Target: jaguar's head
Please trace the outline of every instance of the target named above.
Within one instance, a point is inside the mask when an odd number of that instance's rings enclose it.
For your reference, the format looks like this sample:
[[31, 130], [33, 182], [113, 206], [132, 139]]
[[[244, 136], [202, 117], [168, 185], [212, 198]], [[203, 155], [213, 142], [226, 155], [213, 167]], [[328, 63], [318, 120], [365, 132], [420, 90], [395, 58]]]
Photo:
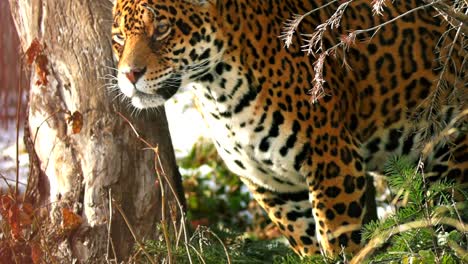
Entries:
[[218, 21], [214, 18], [217, 11], [216, 1], [190, 0], [117, 0], [114, 5], [113, 16], [112, 38], [114, 55], [118, 62], [118, 71], [117, 75], [119, 90], [130, 99], [133, 106], [140, 109], [156, 107], [162, 104], [177, 92], [179, 88], [211, 68], [223, 50], [223, 43], [216, 38], [218, 31]]

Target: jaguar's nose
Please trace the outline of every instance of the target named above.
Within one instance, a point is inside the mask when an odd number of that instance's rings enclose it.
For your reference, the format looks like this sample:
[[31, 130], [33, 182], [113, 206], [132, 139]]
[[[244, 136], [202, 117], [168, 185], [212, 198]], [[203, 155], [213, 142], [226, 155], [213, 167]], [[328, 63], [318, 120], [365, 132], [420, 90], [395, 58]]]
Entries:
[[146, 67], [142, 67], [144, 68], [133, 68], [129, 70], [129, 71], [125, 73], [125, 75], [129, 81], [133, 84], [134, 84], [144, 75], [146, 71]]

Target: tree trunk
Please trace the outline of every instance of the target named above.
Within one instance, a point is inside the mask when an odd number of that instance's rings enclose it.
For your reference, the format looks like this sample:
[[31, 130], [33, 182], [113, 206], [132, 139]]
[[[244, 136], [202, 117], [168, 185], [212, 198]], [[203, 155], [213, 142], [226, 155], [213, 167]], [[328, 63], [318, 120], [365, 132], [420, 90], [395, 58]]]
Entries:
[[[112, 95], [104, 88], [106, 81], [103, 77], [113, 73], [113, 66], [110, 41], [111, 5], [109, 0], [86, 0], [80, 1], [58, 0], [10, 0], [12, 13], [21, 39], [21, 47], [24, 52], [36, 37], [45, 45], [44, 54], [47, 59], [47, 84], [37, 85], [39, 78], [37, 69], [32, 71], [28, 118], [29, 122], [25, 137], [32, 160], [28, 197], [34, 198], [34, 205], [49, 209], [50, 225], [66, 230], [59, 236], [58, 249], [54, 257], [64, 264], [75, 258], [81, 263], [100, 263], [110, 259], [126, 260], [135, 242], [122, 216], [116, 209], [118, 204], [125, 214], [138, 239], [154, 238], [156, 225], [161, 219], [161, 194], [155, 171], [154, 151], [144, 149], [145, 145], [137, 138], [127, 122], [116, 113], [121, 111], [126, 117], [130, 116], [126, 108], [119, 105], [117, 101], [112, 102]], [[155, 146], [159, 146], [161, 160], [165, 174], [176, 191], [179, 201], [183, 201], [180, 177], [175, 161], [164, 109], [160, 108], [157, 115], [144, 113], [129, 119], [140, 133], [140, 136]], [[83, 222], [77, 227], [64, 226], [68, 220], [63, 218], [67, 210]], [[176, 201], [164, 183], [168, 201]]]

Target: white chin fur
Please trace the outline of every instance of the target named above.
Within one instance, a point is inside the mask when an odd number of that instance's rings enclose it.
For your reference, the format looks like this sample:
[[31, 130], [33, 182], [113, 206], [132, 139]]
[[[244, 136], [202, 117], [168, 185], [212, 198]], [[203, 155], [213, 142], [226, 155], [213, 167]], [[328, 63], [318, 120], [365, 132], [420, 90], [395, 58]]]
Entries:
[[131, 102], [134, 107], [139, 109], [154, 108], [160, 106], [164, 104], [164, 99], [158, 96], [153, 96], [142, 94], [136, 94], [131, 98]]
[[121, 92], [126, 96], [130, 98], [134, 96], [136, 93], [137, 92], [135, 87], [134, 86], [129, 80], [120, 74], [118, 76], [118, 85]]
[[[133, 106], [139, 109], [154, 108], [164, 104], [165, 100], [160, 96], [156, 94], [152, 95], [138, 91], [134, 85], [122, 74], [118, 74], [118, 85], [120, 90], [124, 95], [130, 99]], [[139, 80], [136, 85], [139, 86], [144, 85], [143, 80]]]

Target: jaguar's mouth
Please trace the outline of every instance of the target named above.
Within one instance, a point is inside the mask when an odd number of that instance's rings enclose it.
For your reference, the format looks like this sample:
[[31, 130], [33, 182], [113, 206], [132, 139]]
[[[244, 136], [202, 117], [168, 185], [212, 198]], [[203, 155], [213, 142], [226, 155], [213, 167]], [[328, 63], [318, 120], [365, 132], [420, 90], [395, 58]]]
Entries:
[[174, 73], [171, 77], [163, 81], [159, 84], [160, 89], [159, 87], [156, 91], [156, 94], [167, 100], [173, 96], [178, 90], [181, 86], [182, 83], [181, 76]]
[[171, 76], [162, 81], [154, 83], [148, 82], [147, 81], [141, 82], [137, 82], [136, 84], [126, 83], [128, 82], [119, 83], [119, 87], [121, 91], [126, 97], [130, 99], [133, 106], [140, 109], [151, 108], [157, 107], [163, 104], [175, 94], [181, 86], [182, 82], [180, 76], [181, 75], [173, 74]]

